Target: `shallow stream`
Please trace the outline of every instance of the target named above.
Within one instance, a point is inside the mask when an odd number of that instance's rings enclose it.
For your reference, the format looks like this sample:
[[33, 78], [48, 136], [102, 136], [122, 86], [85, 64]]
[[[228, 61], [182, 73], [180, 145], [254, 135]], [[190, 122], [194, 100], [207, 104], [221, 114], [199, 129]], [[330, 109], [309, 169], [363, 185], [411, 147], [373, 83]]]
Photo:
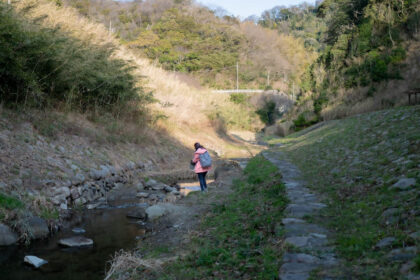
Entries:
[[[83, 211], [80, 221], [72, 227], [59, 232], [47, 240], [34, 241], [29, 247], [19, 246], [0, 247], [0, 280], [82, 280], [87, 279], [92, 280], [103, 279], [107, 268], [107, 262], [111, 260], [113, 255], [121, 249], [130, 249], [136, 246], [136, 237], [141, 237], [145, 232], [144, 226], [135, 219], [126, 218], [127, 213], [137, 206], [141, 205], [132, 200], [124, 200], [122, 201], [114, 202], [112, 206], [101, 209]], [[64, 248], [57, 244], [60, 239], [78, 235], [72, 232], [73, 227], [80, 227], [87, 231], [81, 235], [94, 240], [94, 246], [81, 248]], [[33, 255], [49, 261], [38, 270], [23, 263], [24, 255]], [[199, 190], [199, 187], [191, 187], [198, 184], [185, 183], [180, 185], [187, 188], [180, 191], [186, 195], [191, 191]]]

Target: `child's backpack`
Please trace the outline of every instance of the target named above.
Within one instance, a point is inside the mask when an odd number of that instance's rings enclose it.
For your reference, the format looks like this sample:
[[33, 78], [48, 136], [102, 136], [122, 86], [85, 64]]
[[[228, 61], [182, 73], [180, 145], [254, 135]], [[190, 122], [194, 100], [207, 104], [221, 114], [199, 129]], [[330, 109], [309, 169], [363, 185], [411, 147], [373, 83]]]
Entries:
[[211, 167], [212, 163], [212, 160], [210, 155], [207, 150], [205, 153], [199, 155], [199, 157], [200, 163], [203, 168], [206, 168]]

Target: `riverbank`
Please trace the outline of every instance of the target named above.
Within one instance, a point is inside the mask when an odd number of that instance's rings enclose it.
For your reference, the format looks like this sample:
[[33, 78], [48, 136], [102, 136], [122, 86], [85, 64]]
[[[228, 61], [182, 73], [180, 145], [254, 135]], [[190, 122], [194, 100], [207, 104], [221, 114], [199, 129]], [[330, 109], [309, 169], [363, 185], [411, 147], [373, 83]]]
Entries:
[[[17, 242], [27, 244], [33, 240], [46, 238], [63, 227], [74, 209], [82, 209], [86, 207], [92, 207], [105, 200], [110, 191], [115, 190], [126, 184], [137, 184], [140, 179], [155, 178], [168, 184], [193, 178], [195, 174], [189, 170], [188, 164], [193, 151], [168, 135], [164, 130], [128, 125], [112, 119], [89, 120], [89, 116], [73, 113], [32, 111], [16, 112], [0, 107], [0, 212], [1, 232], [8, 237], [0, 240], [0, 245], [9, 245]], [[215, 139], [220, 143], [218, 152], [238, 151], [238, 155], [248, 154], [250, 145], [243, 141], [229, 142]]]
[[280, 149], [301, 171], [312, 190], [322, 195], [327, 206], [321, 212], [321, 217], [313, 221], [333, 231], [336, 239], [334, 245], [346, 269], [344, 273], [353, 279], [419, 279], [420, 265], [419, 244], [420, 218], [420, 106], [411, 106], [359, 115], [341, 120], [326, 122], [314, 129], [310, 128], [291, 135], [283, 139], [271, 140], [271, 144], [282, 144]]
[[[276, 167], [260, 156], [249, 161], [243, 175], [238, 166], [222, 167], [218, 172], [216, 183], [210, 187], [208, 194], [194, 194], [183, 202], [188, 206], [190, 214], [186, 216], [188, 220], [194, 221], [189, 230], [181, 231], [167, 235], [167, 242], [157, 242], [163, 246], [156, 246], [156, 241], [150, 238], [150, 247], [141, 245], [134, 251], [130, 253], [122, 253], [115, 258], [107, 279], [119, 279], [124, 275], [125, 279], [135, 279], [139, 277], [143, 279], [216, 279], [225, 278], [248, 279], [254, 277], [259, 277], [265, 279], [278, 275], [279, 262], [282, 252], [282, 233], [280, 224], [283, 211], [286, 205], [286, 199], [284, 195], [284, 186], [280, 183], [281, 177]], [[174, 235], [177, 242], [170, 242]]]

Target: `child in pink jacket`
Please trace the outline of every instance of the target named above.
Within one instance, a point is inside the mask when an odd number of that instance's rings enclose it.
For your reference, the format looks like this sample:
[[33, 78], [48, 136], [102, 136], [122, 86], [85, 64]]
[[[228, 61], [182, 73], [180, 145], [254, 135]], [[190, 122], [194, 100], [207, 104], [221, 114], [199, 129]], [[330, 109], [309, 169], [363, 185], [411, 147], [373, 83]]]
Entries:
[[210, 167], [202, 167], [199, 156], [207, 152], [207, 150], [197, 142], [197, 143], [194, 144], [195, 151], [194, 156], [191, 162], [194, 166], [195, 164], [194, 170], [198, 177], [200, 183], [200, 187], [202, 192], [207, 192], [207, 186], [205, 176], [206, 178], [207, 172], [212, 168]]

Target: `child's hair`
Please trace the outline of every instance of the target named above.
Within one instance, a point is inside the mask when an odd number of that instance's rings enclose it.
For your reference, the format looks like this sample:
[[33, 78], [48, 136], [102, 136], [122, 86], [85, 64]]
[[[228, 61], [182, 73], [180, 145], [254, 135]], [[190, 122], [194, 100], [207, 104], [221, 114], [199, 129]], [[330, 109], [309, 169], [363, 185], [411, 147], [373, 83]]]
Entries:
[[197, 151], [199, 148], [205, 148], [198, 142], [197, 141], [194, 145], [194, 147]]

